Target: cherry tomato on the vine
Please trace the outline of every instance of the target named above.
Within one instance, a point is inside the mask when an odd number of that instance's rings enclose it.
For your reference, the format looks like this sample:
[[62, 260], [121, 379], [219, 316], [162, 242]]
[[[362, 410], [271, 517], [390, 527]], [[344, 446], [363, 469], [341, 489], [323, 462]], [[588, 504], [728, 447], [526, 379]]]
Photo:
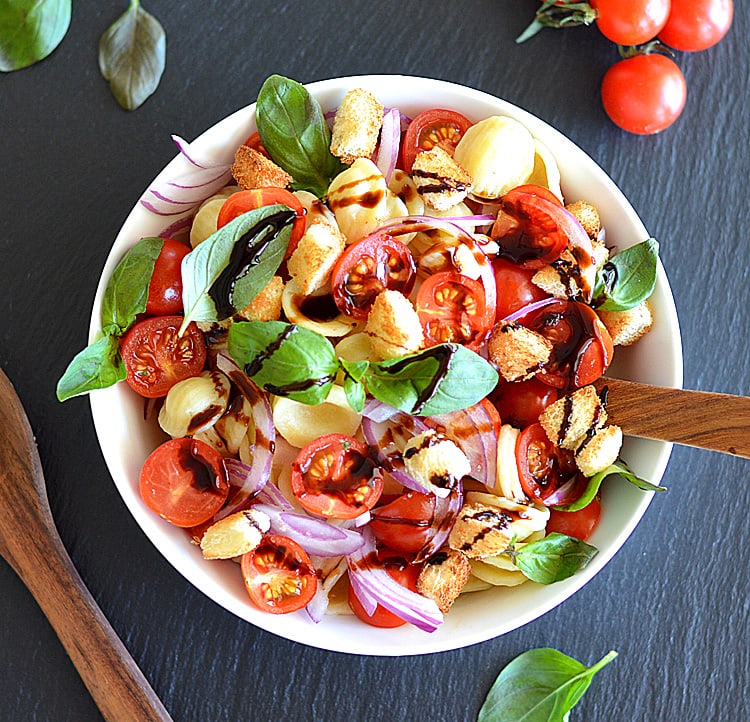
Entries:
[[732, 24], [734, 7], [733, 0], [672, 0], [669, 18], [658, 36], [661, 41], [674, 49], [682, 51], [698, 51], [706, 49], [716, 44], [725, 36]]
[[589, 0], [590, 5], [597, 11], [596, 25], [604, 36], [613, 42], [621, 45], [632, 46], [648, 42], [657, 36], [667, 21], [670, 10], [670, 0]]
[[601, 504], [597, 496], [587, 506], [580, 510], [572, 512], [568, 512], [550, 508], [550, 517], [546, 527], [546, 533], [557, 532], [585, 541], [589, 538], [599, 523], [601, 512]]
[[687, 86], [681, 70], [673, 60], [661, 54], [645, 54], [632, 57], [619, 61], [608, 70], [603, 79], [601, 90], [604, 110], [613, 122], [622, 129], [635, 134], [654, 134], [666, 129], [679, 117], [685, 105], [687, 94]]
[[146, 310], [147, 315], [172, 315], [182, 312], [182, 288], [181, 265], [182, 259], [190, 252], [191, 248], [185, 244], [169, 238], [165, 238], [160, 252], [155, 262], [153, 273], [149, 286]]
[[404, 171], [411, 173], [414, 160], [418, 152], [432, 149], [436, 145], [452, 155], [458, 143], [466, 131], [472, 124], [466, 117], [455, 111], [443, 109], [431, 109], [421, 113], [415, 117], [409, 125], [402, 144]]

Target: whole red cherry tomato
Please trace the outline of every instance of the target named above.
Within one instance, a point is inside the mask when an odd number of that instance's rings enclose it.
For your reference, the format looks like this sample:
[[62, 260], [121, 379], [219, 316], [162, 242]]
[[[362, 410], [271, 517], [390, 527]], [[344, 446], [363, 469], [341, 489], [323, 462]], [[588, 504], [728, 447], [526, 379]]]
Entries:
[[155, 262], [154, 268], [149, 286], [146, 310], [147, 315], [173, 315], [183, 312], [181, 266], [182, 259], [192, 250], [187, 245], [173, 239], [165, 238], [160, 252]]
[[597, 12], [596, 24], [602, 34], [610, 40], [618, 44], [631, 46], [645, 43], [657, 36], [667, 21], [670, 10], [670, 0], [589, 0], [590, 4]]
[[666, 24], [659, 34], [659, 39], [672, 48], [683, 51], [698, 51], [706, 49], [718, 43], [728, 32], [733, 20], [733, 0], [672, 0], [671, 10]]

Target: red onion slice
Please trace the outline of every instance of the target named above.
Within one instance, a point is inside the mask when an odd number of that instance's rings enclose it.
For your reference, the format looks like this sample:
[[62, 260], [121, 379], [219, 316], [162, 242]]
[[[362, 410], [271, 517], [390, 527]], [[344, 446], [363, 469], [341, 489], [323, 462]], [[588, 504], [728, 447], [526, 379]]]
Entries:
[[550, 298], [539, 300], [526, 305], [507, 316], [503, 320], [506, 322], [510, 322], [519, 320], [531, 313], [547, 306], [560, 300], [560, 299], [551, 296]]
[[248, 507], [250, 502], [263, 488], [266, 484], [268, 477], [260, 466], [256, 465], [250, 466], [236, 459], [228, 458], [225, 462], [230, 484], [230, 495], [226, 504], [214, 517], [215, 522]]
[[444, 499], [435, 495], [435, 507], [432, 524], [433, 534], [418, 553], [415, 558], [415, 562], [420, 562], [428, 559], [443, 547], [447, 541], [456, 518], [462, 507], [463, 501], [463, 494], [462, 485], [458, 484]]
[[318, 623], [322, 620], [329, 605], [329, 594], [338, 581], [347, 572], [347, 562], [345, 557], [342, 557], [338, 564], [325, 577], [323, 581], [319, 583], [315, 595], [305, 608], [309, 616], [313, 622]]
[[385, 111], [383, 122], [380, 133], [380, 141], [378, 150], [376, 152], [375, 163], [383, 175], [387, 184], [389, 183], [396, 165], [399, 149], [401, 134], [401, 123], [399, 110], [395, 107]]
[[255, 497], [258, 502], [270, 504], [283, 510], [292, 510], [293, 506], [273, 482], [268, 481]]

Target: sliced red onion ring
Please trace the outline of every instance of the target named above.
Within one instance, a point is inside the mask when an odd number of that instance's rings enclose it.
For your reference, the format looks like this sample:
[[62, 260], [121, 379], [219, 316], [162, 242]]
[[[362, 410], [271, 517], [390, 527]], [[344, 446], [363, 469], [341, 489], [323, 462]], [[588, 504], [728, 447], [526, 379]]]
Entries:
[[474, 241], [473, 236], [465, 229], [458, 225], [454, 222], [443, 219], [445, 218], [422, 215], [412, 215], [393, 219], [378, 228], [376, 232], [385, 232], [393, 236], [433, 230], [442, 230], [461, 240], [468, 239]]
[[282, 510], [292, 510], [293, 506], [273, 482], [268, 481], [258, 493], [255, 498], [259, 502], [272, 505]]
[[386, 184], [390, 182], [394, 170], [396, 165], [399, 149], [401, 134], [401, 127], [400, 114], [398, 108], [391, 108], [385, 112], [383, 122], [380, 133], [380, 142], [378, 150], [376, 152], [375, 163], [385, 178]]
[[191, 148], [192, 144], [176, 134], [172, 134], [171, 138], [178, 148], [181, 154], [193, 165], [199, 168], [208, 168], [231, 164], [234, 156], [234, 149], [224, 151], [224, 155], [218, 160], [201, 156]]
[[415, 562], [421, 562], [432, 556], [446, 544], [457, 515], [460, 511], [463, 503], [463, 493], [462, 486], [460, 482], [445, 498], [435, 496], [435, 507], [432, 525], [433, 534], [418, 553], [415, 558]]
[[319, 584], [315, 595], [305, 608], [307, 612], [313, 622], [318, 623], [322, 620], [329, 605], [329, 596], [330, 592], [338, 581], [347, 572], [347, 562], [345, 557], [342, 557], [339, 562], [325, 577], [323, 581]]
[[185, 217], [174, 222], [165, 228], [159, 233], [159, 237], [180, 240], [187, 239], [192, 223], [192, 219], [188, 217]]
[[263, 470], [257, 466], [250, 466], [238, 460], [229, 458], [224, 461], [228, 472], [230, 487], [230, 496], [224, 507], [215, 515], [214, 520], [217, 521], [239, 511], [246, 509], [251, 501], [267, 483], [268, 477], [263, 474]]
[[350, 582], [354, 591], [368, 614], [373, 614], [378, 604], [406, 621], [427, 632], [434, 632], [443, 621], [443, 616], [433, 600], [411, 591], [394, 580], [376, 560], [375, 538], [369, 528], [365, 528], [362, 533], [364, 541], [361, 547], [347, 558]]
[[507, 316], [503, 320], [507, 322], [516, 321], [535, 311], [536, 311], [560, 300], [560, 299], [551, 296], [550, 298], [539, 300], [526, 305]]
[[544, 499], [544, 505], [549, 507], [553, 506], [569, 504], [572, 502], [571, 501], [569, 493], [580, 481], [577, 475], [574, 476], [557, 489], [549, 496]]

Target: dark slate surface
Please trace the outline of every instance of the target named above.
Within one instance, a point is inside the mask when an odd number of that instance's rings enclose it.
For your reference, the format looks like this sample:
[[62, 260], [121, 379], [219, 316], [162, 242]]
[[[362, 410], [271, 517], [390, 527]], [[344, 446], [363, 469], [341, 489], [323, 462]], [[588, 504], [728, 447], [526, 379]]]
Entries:
[[[84, 344], [95, 286], [113, 237], [142, 188], [174, 153], [170, 132], [192, 138], [224, 115], [254, 100], [263, 78], [276, 71], [304, 82], [345, 74], [398, 73], [425, 75], [462, 83], [499, 95], [544, 118], [578, 143], [613, 176], [662, 245], [662, 255], [676, 298], [685, 348], [685, 386], [750, 394], [748, 303], [747, 179], [750, 168], [750, 57], [747, 52], [750, 10], [740, 1], [731, 35], [709, 52], [679, 57], [690, 89], [686, 112], [674, 127], [658, 137], [630, 137], [609, 124], [599, 104], [599, 81], [617, 51], [592, 28], [547, 33], [519, 48], [513, 41], [537, 5], [533, 0], [410, 3], [337, 0], [323, 3], [151, 0], [146, 6], [162, 20], [168, 35], [168, 67], [156, 95], [131, 115], [117, 107], [96, 68], [97, 38], [127, 4], [76, 2], [71, 30], [55, 54], [33, 68], [0, 77], [2, 145], [0, 263], [0, 362], [21, 393], [38, 438], [52, 509], [64, 541], [89, 588], [176, 720], [472, 720], [499, 668], [528, 647], [554, 646], [589, 664], [613, 648], [621, 654], [599, 677], [572, 717], [586, 722], [750, 720], [748, 637], [748, 462], [683, 447], [675, 450], [664, 480], [670, 491], [657, 497], [625, 547], [599, 576], [558, 609], [504, 637], [455, 652], [398, 659], [361, 658], [312, 649], [272, 636], [232, 617], [186, 583], [145, 539], [124, 507], [101, 458], [86, 400], [57, 404], [53, 386], [71, 356]], [[6, 564], [0, 562], [0, 720], [97, 720], [99, 715], [62, 648], [28, 592]]]

